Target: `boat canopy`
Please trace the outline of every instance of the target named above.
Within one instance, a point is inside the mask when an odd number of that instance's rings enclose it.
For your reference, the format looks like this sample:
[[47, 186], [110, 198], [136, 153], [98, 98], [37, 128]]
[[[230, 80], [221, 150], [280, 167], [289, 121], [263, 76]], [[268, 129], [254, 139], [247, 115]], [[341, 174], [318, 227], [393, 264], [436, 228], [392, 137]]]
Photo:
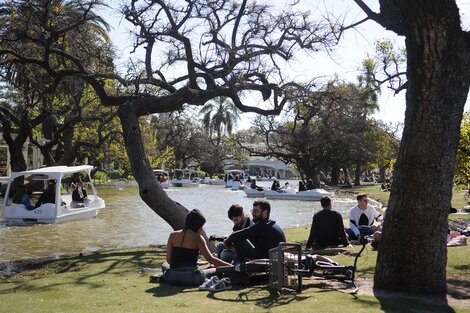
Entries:
[[57, 179], [58, 180], [62, 178], [66, 174], [81, 172], [86, 172], [90, 173], [94, 166], [88, 165], [81, 165], [79, 166], [55, 166], [36, 169], [17, 172], [12, 172], [10, 178], [14, 179], [21, 176], [28, 175], [46, 175], [51, 178]]

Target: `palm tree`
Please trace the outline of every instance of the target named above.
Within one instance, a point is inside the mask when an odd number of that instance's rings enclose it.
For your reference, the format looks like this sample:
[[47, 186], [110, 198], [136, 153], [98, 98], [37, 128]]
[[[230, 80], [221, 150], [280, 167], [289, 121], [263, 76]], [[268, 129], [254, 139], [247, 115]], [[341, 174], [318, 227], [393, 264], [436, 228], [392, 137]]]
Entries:
[[203, 116], [202, 120], [204, 127], [209, 133], [212, 139], [215, 132], [216, 145], [220, 145], [222, 138], [223, 133], [231, 134], [232, 131], [237, 122], [240, 118], [239, 115], [238, 110], [231, 100], [226, 97], [220, 96], [210, 101], [204, 105], [200, 112]]

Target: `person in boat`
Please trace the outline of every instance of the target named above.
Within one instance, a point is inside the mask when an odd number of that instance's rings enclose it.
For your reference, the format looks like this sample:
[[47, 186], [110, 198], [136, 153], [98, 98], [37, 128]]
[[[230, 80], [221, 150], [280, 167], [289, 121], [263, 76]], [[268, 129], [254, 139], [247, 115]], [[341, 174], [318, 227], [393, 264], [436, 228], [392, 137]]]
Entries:
[[271, 185], [271, 190], [276, 191], [280, 190], [281, 189], [280, 184], [278, 180], [274, 180], [272, 186]]
[[307, 183], [307, 190], [309, 190], [316, 189], [312, 179], [309, 179]]
[[275, 221], [269, 220], [271, 208], [270, 203], [264, 200], [258, 200], [253, 203], [252, 214], [252, 219], [254, 224], [249, 227], [240, 230], [233, 233], [224, 240], [224, 244], [227, 249], [230, 249], [235, 243], [235, 248], [241, 242], [247, 239], [254, 245], [251, 247], [244, 247], [245, 251], [237, 247], [236, 251], [237, 256], [241, 262], [253, 259], [265, 259], [269, 258], [269, 250], [278, 246], [280, 242], [286, 242], [285, 236], [281, 228], [277, 225]]
[[304, 182], [303, 181], [299, 181], [299, 185], [298, 189], [299, 193], [301, 191], [307, 191], [307, 189]]
[[251, 189], [255, 189], [259, 191], [263, 191], [265, 189], [261, 187], [256, 184], [256, 179], [252, 179], [250, 186]]
[[345, 229], [350, 239], [356, 240], [362, 235], [372, 235], [379, 230], [380, 226], [373, 224], [382, 216], [379, 212], [369, 204], [369, 200], [367, 194], [359, 194], [357, 197], [357, 205], [351, 209], [349, 216], [349, 228]]
[[323, 249], [330, 246], [339, 246], [337, 245], [349, 246], [350, 244], [345, 231], [341, 214], [336, 211], [332, 210], [332, 204], [331, 199], [328, 195], [321, 198], [320, 202], [323, 209], [320, 211], [314, 214], [310, 231], [310, 234], [306, 244], [306, 248]]
[[77, 181], [76, 183], [76, 187], [72, 193], [72, 200], [75, 201], [80, 202], [84, 202], [87, 198], [87, 193], [85, 189], [83, 187], [83, 182], [81, 181]]
[[55, 203], [56, 190], [56, 184], [55, 180], [49, 180], [46, 188], [39, 198], [35, 205], [35, 209], [45, 203]]
[[12, 202], [18, 204], [23, 204], [26, 208], [28, 210], [34, 210], [35, 208], [31, 203], [30, 198], [27, 192], [27, 189], [25, 185], [19, 185], [15, 194], [13, 197]]
[[73, 190], [72, 195], [72, 201], [73, 201], [71, 205], [73, 207], [84, 207], [86, 202], [88, 201], [87, 197], [87, 193], [85, 189], [83, 187], [83, 182], [80, 180], [76, 182], [76, 188]]
[[[253, 223], [250, 218], [244, 211], [243, 207], [238, 204], [232, 204], [228, 211], [228, 218], [234, 223], [232, 230], [234, 232], [248, 227], [252, 225]], [[243, 247], [243, 245], [248, 245], [249, 248], [253, 244], [248, 240], [242, 241], [230, 249], [225, 249], [223, 242], [219, 243], [216, 248], [217, 256], [224, 261], [229, 262], [233, 262], [236, 254], [235, 249], [239, 248], [242, 250], [248, 250]]]

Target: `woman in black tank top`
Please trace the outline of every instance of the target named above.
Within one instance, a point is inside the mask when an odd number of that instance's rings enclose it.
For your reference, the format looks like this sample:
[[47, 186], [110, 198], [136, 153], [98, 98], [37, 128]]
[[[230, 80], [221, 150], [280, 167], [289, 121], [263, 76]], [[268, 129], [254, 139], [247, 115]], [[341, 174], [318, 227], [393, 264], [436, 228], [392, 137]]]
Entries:
[[170, 234], [167, 245], [167, 250], [166, 259], [171, 269], [186, 268], [193, 268], [197, 267], [197, 260], [200, 251], [207, 261], [217, 267], [220, 266], [229, 266], [232, 265], [213, 256], [209, 249], [205, 240], [201, 235], [203, 228], [202, 228], [206, 221], [203, 215], [197, 209], [193, 209], [186, 217], [184, 229], [175, 231]]

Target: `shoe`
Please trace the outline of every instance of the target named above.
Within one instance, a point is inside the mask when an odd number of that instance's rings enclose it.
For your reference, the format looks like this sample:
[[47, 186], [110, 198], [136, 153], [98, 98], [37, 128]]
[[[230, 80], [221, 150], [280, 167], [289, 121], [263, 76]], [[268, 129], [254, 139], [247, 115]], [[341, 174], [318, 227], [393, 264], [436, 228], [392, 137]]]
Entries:
[[215, 284], [209, 288], [209, 291], [214, 292], [220, 291], [227, 290], [232, 288], [231, 280], [227, 277], [220, 280]]
[[373, 241], [370, 243], [374, 251], [378, 250], [379, 246], [379, 243], [374, 241]]
[[150, 276], [149, 281], [151, 283], [160, 283], [164, 281], [163, 274], [161, 273], [157, 274], [155, 274]]
[[206, 279], [203, 284], [200, 285], [199, 288], [200, 291], [205, 291], [210, 290], [211, 287], [216, 284], [220, 281], [218, 277], [216, 276], [214, 276], [209, 279]]

